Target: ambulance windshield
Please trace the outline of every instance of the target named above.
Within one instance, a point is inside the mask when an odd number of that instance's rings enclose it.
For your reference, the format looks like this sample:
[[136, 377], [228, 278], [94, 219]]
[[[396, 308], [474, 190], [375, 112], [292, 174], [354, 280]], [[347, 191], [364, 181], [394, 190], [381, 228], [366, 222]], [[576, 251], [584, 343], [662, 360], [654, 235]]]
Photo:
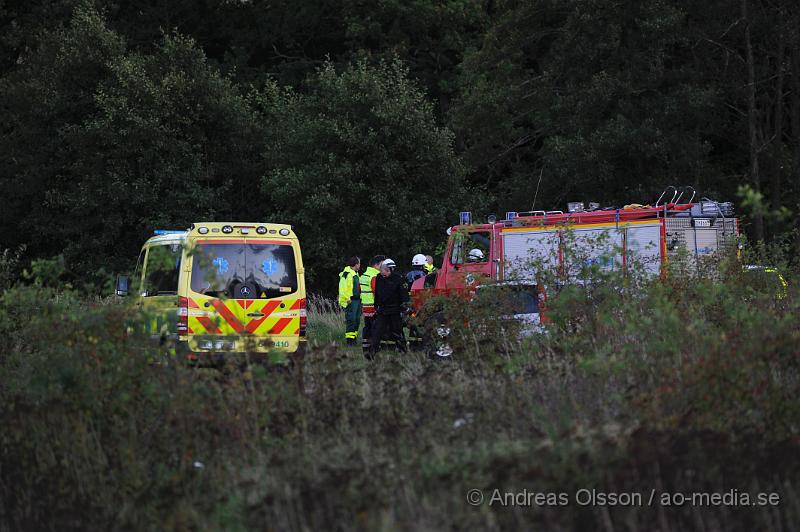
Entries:
[[199, 244], [194, 253], [191, 281], [191, 289], [195, 292], [214, 297], [225, 297], [239, 299], [271, 298], [293, 293], [297, 290], [297, 275], [293, 247], [288, 244], [262, 244], [257, 242], [250, 243], [227, 243]]

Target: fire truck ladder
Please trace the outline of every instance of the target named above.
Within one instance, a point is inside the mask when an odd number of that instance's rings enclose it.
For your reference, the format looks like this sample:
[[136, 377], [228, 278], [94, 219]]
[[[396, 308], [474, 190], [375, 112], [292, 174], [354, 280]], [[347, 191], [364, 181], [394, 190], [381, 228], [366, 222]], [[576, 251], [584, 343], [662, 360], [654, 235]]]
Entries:
[[666, 211], [667, 204], [674, 203], [674, 201], [678, 195], [678, 189], [674, 186], [670, 185], [667, 186], [659, 197], [655, 204], [656, 209], [660, 206], [662, 200], [667, 193], [670, 189], [673, 191], [673, 195], [670, 201], [665, 202], [663, 205]]
[[688, 201], [686, 202], [687, 204], [692, 203], [693, 200], [696, 194], [696, 193], [695, 189], [691, 186], [686, 185], [688, 186], [685, 186], [679, 187], [680, 194], [679, 194], [677, 199], [675, 203], [680, 205], [680, 201], [684, 194], [690, 189], [692, 193], [692, 195]]

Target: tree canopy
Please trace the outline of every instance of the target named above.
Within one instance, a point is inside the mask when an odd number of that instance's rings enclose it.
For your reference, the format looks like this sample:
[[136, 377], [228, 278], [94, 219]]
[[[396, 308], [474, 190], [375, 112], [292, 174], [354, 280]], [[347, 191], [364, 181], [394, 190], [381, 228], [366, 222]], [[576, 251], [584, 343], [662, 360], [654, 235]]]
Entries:
[[114, 2], [103, 0], [0, 1], [0, 179], [5, 192], [0, 250], [24, 248], [25, 260], [62, 254], [75, 275], [91, 277], [132, 267], [140, 244], [154, 228], [180, 228], [202, 219], [258, 219], [294, 224], [302, 238], [312, 289], [327, 290], [347, 255], [389, 254], [402, 264], [417, 252], [432, 253], [459, 210], [470, 207], [484, 212], [562, 207], [566, 200], [600, 201], [609, 204], [651, 201], [667, 184], [689, 184], [706, 194], [748, 205], [750, 236], [769, 239], [794, 227], [800, 191], [800, 8], [787, 0], [646, 1], [628, 4], [603, 0], [461, 0], [364, 3], [353, 0]]

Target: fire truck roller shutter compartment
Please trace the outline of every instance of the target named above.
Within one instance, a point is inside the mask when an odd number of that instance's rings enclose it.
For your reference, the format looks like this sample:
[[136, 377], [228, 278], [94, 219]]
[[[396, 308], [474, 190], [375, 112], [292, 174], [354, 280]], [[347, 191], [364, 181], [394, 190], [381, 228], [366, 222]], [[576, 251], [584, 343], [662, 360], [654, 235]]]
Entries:
[[626, 253], [628, 258], [629, 264], [634, 264], [643, 269], [645, 273], [655, 275], [659, 274], [661, 266], [660, 223], [655, 223], [651, 224], [633, 225], [627, 227], [626, 248]]
[[558, 230], [534, 230], [526, 228], [524, 229], [508, 229], [503, 231], [504, 277], [508, 279], [530, 279], [535, 277], [536, 265], [546, 270], [556, 268], [559, 261], [558, 257], [560, 241]]
[[598, 267], [603, 271], [611, 271], [622, 267], [622, 256], [621, 252], [623, 243], [622, 231], [614, 225], [589, 228], [576, 228], [572, 231], [565, 231], [563, 239], [563, 253], [566, 270], [569, 276], [580, 276], [582, 268], [589, 267]]

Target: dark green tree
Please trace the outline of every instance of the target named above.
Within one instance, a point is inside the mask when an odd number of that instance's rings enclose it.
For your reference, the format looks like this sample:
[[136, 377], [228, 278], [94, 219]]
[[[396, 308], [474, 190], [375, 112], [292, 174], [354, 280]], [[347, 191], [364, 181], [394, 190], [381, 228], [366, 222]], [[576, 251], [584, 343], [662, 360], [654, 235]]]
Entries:
[[[110, 76], [98, 86], [94, 97], [99, 110], [77, 127], [64, 132], [63, 139], [74, 156], [64, 165], [74, 180], [62, 189], [52, 208], [72, 219], [80, 219], [79, 212], [95, 213], [91, 218], [70, 230], [70, 239], [81, 240], [80, 233], [89, 230], [96, 234], [90, 245], [82, 241], [77, 249], [129, 259], [153, 228], [183, 228], [200, 219], [252, 218], [261, 212], [254, 195], [261, 172], [259, 152], [260, 129], [245, 99], [233, 84], [210, 65], [191, 39], [170, 35], [153, 54], [129, 53], [111, 63]], [[123, 248], [114, 253], [115, 245]], [[118, 246], [124, 241], [130, 245]]]
[[[76, 10], [69, 25], [40, 35], [36, 42], [29, 42], [18, 50], [13, 69], [0, 79], [0, 113], [3, 117], [0, 127], [0, 185], [6, 194], [5, 206], [0, 211], [0, 225], [4, 228], [1, 247], [13, 247], [26, 242], [33, 256], [57, 253], [66, 243], [54, 238], [53, 229], [73, 224], [75, 220], [59, 217], [59, 213], [52, 209], [59, 196], [74, 179], [64, 168], [74, 155], [64, 142], [66, 132], [79, 127], [85, 119], [98, 111], [95, 93], [97, 86], [110, 75], [110, 63], [124, 54], [124, 44], [118, 36], [107, 29], [102, 19], [93, 9], [82, 7]], [[24, 229], [10, 232], [11, 227]]]
[[124, 44], [92, 7], [77, 8], [69, 26], [46, 36], [34, 54], [0, 85], [10, 119], [2, 137], [3, 151], [10, 154], [2, 175], [12, 191], [11, 209], [4, 211], [4, 222], [29, 228], [18, 237], [28, 244], [33, 255], [64, 253], [70, 266], [83, 273], [129, 266], [144, 238], [156, 227], [184, 227], [201, 218], [255, 217], [259, 211], [252, 197], [262, 173], [259, 144], [262, 136], [255, 116], [232, 82], [220, 75], [188, 37], [166, 37], [153, 53], [126, 52]]
[[466, 147], [466, 157], [475, 170], [474, 181], [484, 183], [517, 210], [531, 208], [538, 189], [537, 208], [559, 207], [569, 198], [610, 202], [649, 201], [666, 183], [693, 184], [701, 188], [716, 177], [716, 169], [708, 166], [711, 139], [719, 127], [724, 103], [715, 86], [706, 84], [695, 68], [693, 32], [685, 9], [678, 3], [666, 3], [655, 0], [630, 4], [603, 0], [588, 2], [582, 0], [521, 2], [513, 0], [498, 3], [498, 13], [479, 50], [469, 55], [463, 67], [462, 95], [452, 120]]
[[346, 257], [355, 253], [364, 257], [376, 253], [390, 254], [402, 266], [415, 253], [433, 250], [444, 238], [444, 229], [452, 222], [465, 197], [462, 181], [463, 167], [454, 152], [452, 133], [436, 123], [432, 106], [418, 86], [408, 78], [408, 70], [398, 61], [382, 62], [375, 68], [360, 60], [338, 74], [332, 64], [325, 64], [309, 82], [306, 92], [302, 94], [269, 85], [261, 95], [260, 106], [276, 137], [266, 147], [267, 166], [272, 169], [263, 178], [262, 188], [276, 219], [295, 225], [302, 240], [310, 279], [318, 286], [330, 287]]
[[389, 59], [396, 56], [408, 65], [412, 76], [420, 82], [439, 105], [440, 114], [445, 114], [449, 109], [451, 99], [457, 94], [459, 87], [457, 73], [465, 51], [477, 46], [488, 24], [487, 3], [483, 0], [449, 0], [441, 1], [419, 0], [392, 0], [377, 2], [358, 0], [344, 0], [343, 13], [348, 46], [348, 56], [359, 55]]
[[150, 0], [134, 0], [123, 2], [108, 0], [97, 0], [98, 4], [107, 11], [111, 27], [125, 37], [132, 49], [147, 52], [151, 52], [164, 32], [176, 32], [191, 37], [210, 59], [218, 65], [224, 73], [230, 74], [243, 81], [255, 81], [270, 76], [284, 84], [300, 84], [310, 72], [329, 58], [337, 61], [346, 55], [346, 33], [341, 0], [246, 0], [174, 0], [167, 2], [154, 2]]

